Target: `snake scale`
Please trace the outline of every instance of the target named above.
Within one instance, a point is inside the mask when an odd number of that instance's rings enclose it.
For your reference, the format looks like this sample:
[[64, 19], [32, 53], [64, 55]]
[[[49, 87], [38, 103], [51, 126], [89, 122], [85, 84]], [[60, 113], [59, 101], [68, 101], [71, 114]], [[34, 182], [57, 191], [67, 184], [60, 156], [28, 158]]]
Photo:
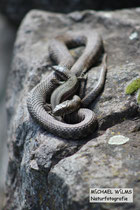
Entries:
[[[80, 108], [77, 112], [73, 114], [73, 117], [77, 117], [78, 121], [74, 124], [69, 124], [59, 121], [52, 116], [45, 110], [44, 105], [48, 100], [49, 102], [52, 92], [59, 86], [52, 81], [56, 78], [55, 72], [51, 72], [48, 77], [33, 88], [30, 92], [28, 96], [27, 103], [28, 110], [33, 119], [46, 129], [46, 130], [55, 135], [67, 139], [78, 139], [83, 138], [89, 135], [94, 132], [97, 126], [97, 120], [94, 112], [89, 109], [84, 108]], [[101, 37], [96, 31], [90, 30], [88, 31], [70, 32], [64, 33], [66, 34], [59, 35], [50, 41], [49, 52], [52, 59], [60, 66], [67, 68], [78, 77], [82, 72], [86, 72], [97, 60], [102, 50], [103, 45]], [[76, 47], [81, 45], [85, 46], [83, 54], [79, 57], [77, 61], [75, 62], [72, 56], [69, 52], [68, 48]], [[93, 94], [90, 95], [95, 95], [95, 89]], [[105, 81], [105, 73], [103, 79]], [[101, 87], [101, 81], [100, 83], [100, 89]]]

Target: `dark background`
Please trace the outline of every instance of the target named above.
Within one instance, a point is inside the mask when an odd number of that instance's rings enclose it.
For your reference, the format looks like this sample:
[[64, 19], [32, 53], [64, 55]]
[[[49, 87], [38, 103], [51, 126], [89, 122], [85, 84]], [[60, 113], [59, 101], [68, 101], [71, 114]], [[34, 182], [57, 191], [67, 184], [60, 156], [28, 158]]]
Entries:
[[99, 10], [113, 10], [125, 8], [130, 8], [139, 7], [140, 5], [140, 0], [91, 0], [0, 0], [0, 10], [3, 14], [7, 16], [9, 20], [10, 20], [15, 24], [19, 24], [22, 19], [27, 12], [32, 9], [40, 9], [49, 11], [66, 13], [78, 10], [84, 10], [88, 9]]

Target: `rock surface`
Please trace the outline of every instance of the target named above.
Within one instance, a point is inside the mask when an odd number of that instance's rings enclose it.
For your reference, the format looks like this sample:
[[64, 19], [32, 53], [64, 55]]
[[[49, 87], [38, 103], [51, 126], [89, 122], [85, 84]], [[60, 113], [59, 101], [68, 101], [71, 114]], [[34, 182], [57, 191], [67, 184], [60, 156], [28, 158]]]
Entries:
[[5, 98], [6, 86], [7, 76], [10, 69], [10, 65], [12, 53], [13, 44], [14, 42], [15, 32], [13, 28], [9, 25], [4, 17], [0, 14], [0, 210], [4, 197], [3, 198], [4, 192], [3, 194], [5, 180], [7, 163], [8, 161], [8, 154], [6, 146], [6, 134], [7, 130], [6, 121], [6, 117]]
[[[50, 13], [34, 10], [28, 13], [21, 25], [18, 32], [14, 50], [13, 65], [9, 80], [9, 85], [7, 93], [7, 105], [9, 117], [9, 130], [8, 134], [9, 154], [9, 163], [7, 181], [7, 200], [5, 205], [5, 209], [41, 209], [45, 210], [60, 209], [68, 210], [113, 209], [139, 209], [140, 205], [140, 164], [139, 166], [140, 159], [139, 150], [140, 128], [139, 109], [134, 96], [127, 96], [124, 92], [126, 85], [134, 78], [139, 76], [140, 68], [140, 38], [139, 40], [140, 32], [139, 21], [140, 9], [112, 12], [98, 12], [90, 11], [76, 12], [66, 15]], [[103, 38], [105, 50], [108, 56], [108, 72], [104, 91], [90, 107], [97, 115], [99, 123], [98, 131], [85, 140], [77, 141], [70, 141], [53, 136], [43, 129], [31, 119], [26, 106], [27, 94], [44, 76], [49, 74], [42, 66], [51, 63], [48, 52], [48, 40], [57, 34], [70, 30], [74, 31], [80, 29], [85, 30], [88, 28], [99, 30]], [[116, 204], [101, 203], [95, 204], [89, 204], [89, 187], [134, 188], [134, 203]], [[96, 66], [89, 71], [88, 76], [87, 92], [92, 89], [99, 76], [100, 66]], [[121, 135], [129, 138], [129, 141], [122, 145], [110, 145], [108, 142], [113, 135]], [[74, 56], [83, 50], [80, 48], [75, 51], [71, 50]]]
[[18, 24], [19, 24], [22, 19], [25, 15], [26, 13], [32, 9], [40, 9], [55, 12], [59, 12], [66, 13], [79, 10], [93, 9], [96, 10], [108, 10], [126, 8], [130, 8], [139, 7], [139, 2], [136, 0], [131, 1], [123, 0], [111, 1], [113, 0], [105, 0], [107, 1], [101, 0], [96, 1], [90, 0], [65, 0], [61, 1], [57, 0], [39, 0], [41, 1], [33, 0], [24, 1], [22, 0], [1, 0], [0, 9], [13, 23]]

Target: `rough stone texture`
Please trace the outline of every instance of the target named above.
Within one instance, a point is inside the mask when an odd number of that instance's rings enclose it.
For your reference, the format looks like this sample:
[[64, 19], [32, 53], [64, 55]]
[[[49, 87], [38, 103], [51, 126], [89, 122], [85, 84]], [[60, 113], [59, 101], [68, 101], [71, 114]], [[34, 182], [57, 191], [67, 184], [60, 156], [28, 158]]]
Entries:
[[6, 134], [7, 130], [6, 123], [6, 116], [5, 101], [6, 83], [7, 79], [7, 75], [10, 69], [10, 65], [12, 52], [12, 49], [14, 41], [15, 30], [9, 25], [4, 17], [0, 14], [0, 210], [1, 208], [2, 202], [4, 198], [3, 195], [4, 194], [3, 191], [5, 180], [6, 170], [8, 159], [8, 154], [6, 146]]
[[26, 13], [32, 9], [39, 9], [56, 12], [61, 12], [66, 13], [79, 10], [91, 9], [98, 10], [108, 10], [124, 8], [137, 7], [139, 6], [139, 1], [135, 0], [131, 1], [125, 0], [116, 0], [118, 1], [106, 0], [107, 1], [101, 0], [96, 1], [94, 0], [62, 0], [64, 1], [56, 0], [39, 0], [41, 1], [35, 0], [30, 0], [26, 1], [22, 0], [0, 0], [0, 10], [13, 22], [17, 24], [19, 24], [22, 19]]
[[[5, 209], [41, 209], [45, 210], [60, 209], [68, 210], [113, 209], [140, 209], [140, 168], [139, 141], [140, 137], [139, 126], [140, 121], [139, 116], [139, 109], [134, 96], [126, 96], [124, 92], [126, 85], [134, 78], [139, 76], [140, 66], [140, 38], [139, 40], [140, 32], [139, 21], [140, 9], [113, 12], [98, 12], [90, 11], [76, 12], [66, 15], [50, 13], [34, 10], [27, 15], [21, 25], [18, 32], [14, 50], [13, 66], [9, 80], [9, 85], [7, 99], [7, 104], [9, 116], [9, 131], [8, 135], [9, 149], [9, 163], [7, 181], [7, 201], [5, 205]], [[58, 138], [50, 134], [33, 121], [29, 115], [26, 104], [28, 91], [32, 89], [45, 75], [50, 74], [44, 69], [40, 67], [46, 64], [52, 64], [47, 51], [49, 38], [68, 30], [74, 31], [81, 29], [86, 30], [86, 28], [97, 29], [101, 34], [104, 41], [104, 48], [108, 55], [108, 72], [105, 87], [103, 92], [91, 106], [97, 115], [99, 123], [99, 130], [86, 140], [76, 141], [70, 141]], [[134, 189], [134, 203], [116, 204], [89, 204], [89, 187], [125, 187]], [[100, 66], [96, 66], [89, 71], [89, 77], [87, 91], [92, 89], [99, 76]], [[127, 137], [131, 140], [123, 145], [109, 145], [108, 142], [111, 136], [120, 134]], [[72, 52], [75, 56], [83, 50], [80, 48]]]

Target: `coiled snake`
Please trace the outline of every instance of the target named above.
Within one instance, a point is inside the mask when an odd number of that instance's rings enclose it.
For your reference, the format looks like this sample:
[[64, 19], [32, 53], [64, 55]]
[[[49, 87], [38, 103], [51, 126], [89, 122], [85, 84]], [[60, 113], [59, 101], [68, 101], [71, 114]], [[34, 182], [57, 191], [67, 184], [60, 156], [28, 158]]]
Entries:
[[[52, 72], [45, 80], [41, 82], [32, 89], [29, 94], [27, 101], [27, 105], [29, 112], [34, 120], [46, 129], [46, 130], [55, 135], [67, 139], [78, 139], [83, 138], [89, 135], [94, 132], [97, 126], [97, 120], [94, 112], [89, 109], [85, 108], [80, 108], [77, 112], [72, 115], [78, 118], [78, 122], [74, 124], [68, 124], [64, 122], [59, 121], [52, 116], [45, 110], [44, 106], [46, 102], [50, 99], [51, 95], [58, 86], [58, 84], [53, 83], [56, 76], [55, 72]], [[102, 40], [99, 34], [96, 31], [91, 30], [84, 32], [85, 31], [73, 32], [68, 32], [62, 35], [60, 35], [50, 41], [49, 52], [51, 57], [59, 66], [64, 67], [68, 69], [77, 76], [80, 76], [82, 72], [86, 72], [97, 60], [102, 50], [103, 45]], [[100, 92], [104, 85], [106, 70], [105, 58], [103, 64], [99, 81], [95, 89], [82, 99], [83, 107], [87, 106], [92, 100], [91, 97], [95, 98]], [[69, 48], [77, 47], [82, 45], [86, 46], [85, 47], [84, 52], [75, 63], [73, 58], [68, 49]]]

